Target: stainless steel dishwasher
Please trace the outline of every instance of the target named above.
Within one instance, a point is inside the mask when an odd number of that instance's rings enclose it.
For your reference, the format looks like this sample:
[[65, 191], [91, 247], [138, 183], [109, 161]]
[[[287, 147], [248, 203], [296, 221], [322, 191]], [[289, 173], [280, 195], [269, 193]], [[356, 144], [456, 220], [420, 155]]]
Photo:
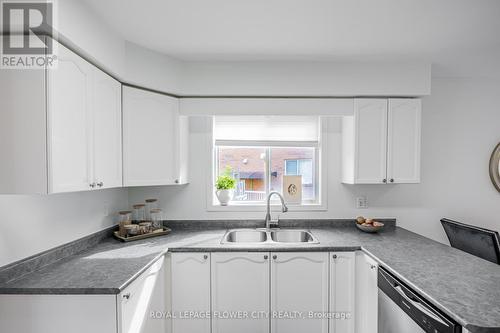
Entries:
[[423, 332], [432, 333], [458, 333], [462, 331], [461, 326], [454, 322], [439, 311], [406, 286], [397, 278], [381, 267], [378, 272], [378, 300], [379, 298], [378, 329], [378, 333], [419, 333]]

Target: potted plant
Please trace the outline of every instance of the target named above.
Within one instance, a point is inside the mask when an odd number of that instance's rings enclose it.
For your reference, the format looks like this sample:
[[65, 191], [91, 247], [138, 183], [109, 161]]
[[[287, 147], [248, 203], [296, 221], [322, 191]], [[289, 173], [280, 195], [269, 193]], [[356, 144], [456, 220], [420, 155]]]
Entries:
[[236, 185], [236, 181], [231, 175], [231, 168], [227, 166], [225, 172], [217, 178], [215, 185], [216, 189], [216, 195], [222, 207], [223, 206], [227, 206], [229, 202], [233, 197], [235, 185]]

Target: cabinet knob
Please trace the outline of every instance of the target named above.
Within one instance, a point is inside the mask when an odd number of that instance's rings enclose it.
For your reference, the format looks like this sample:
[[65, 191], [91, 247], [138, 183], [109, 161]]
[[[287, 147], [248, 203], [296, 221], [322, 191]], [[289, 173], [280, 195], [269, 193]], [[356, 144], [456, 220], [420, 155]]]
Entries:
[[337, 259], [337, 255], [335, 254], [331, 257], [333, 257], [333, 259]]
[[375, 269], [376, 267], [376, 265], [371, 265], [370, 267], [371, 269]]
[[208, 259], [208, 255], [205, 254], [203, 257], [205, 260]]
[[277, 260], [275, 259], [277, 259], [277, 255], [273, 255], [273, 259]]
[[123, 295], [123, 298], [126, 299], [130, 299], [131, 294], [129, 293], [127, 293]]
[[394, 179], [392, 177], [390, 180], [391, 183], [394, 183]]
[[264, 259], [267, 260], [268, 259], [268, 255], [264, 255]]
[[177, 184], [179, 184], [179, 179], [175, 179], [174, 182]]
[[98, 187], [102, 187], [104, 185], [103, 182], [98, 182], [97, 185]]
[[382, 183], [383, 181], [383, 183], [387, 183], [387, 179], [383, 179]]
[[95, 188], [96, 187], [96, 183], [94, 182], [92, 183], [90, 183], [89, 186], [91, 188]]

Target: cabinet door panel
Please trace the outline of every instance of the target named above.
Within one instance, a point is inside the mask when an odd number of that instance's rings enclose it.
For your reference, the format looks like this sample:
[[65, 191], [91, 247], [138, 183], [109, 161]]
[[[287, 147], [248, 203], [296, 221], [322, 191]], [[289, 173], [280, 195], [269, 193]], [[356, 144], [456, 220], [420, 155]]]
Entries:
[[93, 181], [99, 184], [104, 184], [99, 188], [105, 188], [118, 187], [122, 185], [122, 150], [121, 109], [121, 84], [106, 74], [95, 68], [94, 81], [94, 94], [93, 113], [94, 135], [93, 145], [94, 149], [94, 177]]
[[355, 285], [355, 252], [336, 252], [330, 254], [330, 310], [335, 316], [330, 319], [330, 333], [354, 333], [354, 321], [355, 315], [354, 311]]
[[355, 315], [355, 333], [377, 333], [378, 327], [378, 289], [377, 278], [378, 266], [377, 262], [372, 259], [364, 253], [359, 250], [356, 254], [356, 272]]
[[[213, 253], [211, 257], [212, 311], [214, 315], [212, 322], [212, 333], [264, 333], [269, 332], [269, 320], [266, 316], [269, 310], [269, 264], [268, 253]], [[249, 318], [227, 319], [218, 317], [231, 313], [236, 313], [240, 311], [248, 314]]]
[[377, 184], [382, 183], [386, 176], [387, 146], [387, 99], [355, 99], [355, 116], [354, 114], [355, 122], [355, 183], [366, 184]]
[[388, 178], [390, 183], [420, 183], [420, 156], [421, 134], [421, 101], [418, 99], [389, 99], [388, 127]]
[[178, 317], [173, 319], [172, 333], [210, 333], [210, 319], [188, 318], [179, 318], [179, 313], [186, 311], [194, 311], [197, 313], [208, 313], [210, 310], [210, 263], [209, 254], [205, 253], [172, 253], [172, 313]]
[[123, 87], [123, 130], [124, 186], [166, 185], [175, 184], [176, 175], [175, 170], [177, 153], [175, 148], [177, 144], [176, 127], [178, 123], [178, 99], [130, 87]]
[[271, 276], [271, 313], [286, 313], [292, 315], [300, 313], [304, 316], [293, 319], [271, 318], [271, 333], [301, 333], [305, 332], [312, 333], [328, 333], [328, 321], [326, 317], [320, 318], [310, 318], [308, 314], [326, 314], [328, 310], [328, 303], [329, 295], [328, 290], [329, 262], [328, 253], [272, 253]]
[[91, 129], [90, 106], [92, 90], [92, 68], [87, 62], [63, 46], [59, 45], [58, 68], [48, 70], [48, 117], [49, 167], [49, 192], [53, 193], [84, 190], [88, 190], [91, 177], [91, 141], [92, 133]]
[[[166, 329], [165, 320], [155, 319], [149, 316], [151, 311], [164, 311], [166, 298], [164, 285], [165, 281], [164, 268], [164, 257], [160, 257], [148, 270], [142, 274], [120, 293], [118, 299], [119, 333], [164, 333]], [[163, 293], [158, 293], [158, 291], [163, 291]]]

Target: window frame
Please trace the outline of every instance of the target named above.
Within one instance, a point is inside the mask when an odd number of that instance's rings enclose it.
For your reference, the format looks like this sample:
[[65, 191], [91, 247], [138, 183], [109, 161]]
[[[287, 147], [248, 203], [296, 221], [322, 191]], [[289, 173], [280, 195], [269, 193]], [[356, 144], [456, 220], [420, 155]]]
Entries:
[[[206, 141], [208, 146], [206, 151], [210, 153], [205, 160], [209, 161], [208, 175], [206, 175], [207, 184], [206, 197], [206, 205], [207, 211], [233, 211], [240, 212], [265, 211], [266, 203], [256, 201], [242, 202], [230, 202], [228, 206], [221, 206], [217, 202], [214, 185], [218, 170], [218, 165], [217, 146], [264, 147], [273, 147], [296, 148], [305, 147], [316, 148], [313, 163], [314, 170], [313, 175], [313, 183], [315, 187], [316, 200], [303, 202], [300, 204], [289, 204], [289, 211], [327, 211], [327, 188], [328, 184], [327, 179], [326, 151], [327, 143], [326, 122], [319, 116], [319, 138], [318, 142], [293, 142], [289, 141], [272, 143], [263, 141], [221, 141], [216, 147], [213, 136], [213, 117], [210, 117], [208, 132]], [[269, 193], [270, 165], [270, 159], [269, 154], [266, 154], [266, 193]], [[271, 203], [272, 206], [279, 206], [279, 202], [275, 197]]]

